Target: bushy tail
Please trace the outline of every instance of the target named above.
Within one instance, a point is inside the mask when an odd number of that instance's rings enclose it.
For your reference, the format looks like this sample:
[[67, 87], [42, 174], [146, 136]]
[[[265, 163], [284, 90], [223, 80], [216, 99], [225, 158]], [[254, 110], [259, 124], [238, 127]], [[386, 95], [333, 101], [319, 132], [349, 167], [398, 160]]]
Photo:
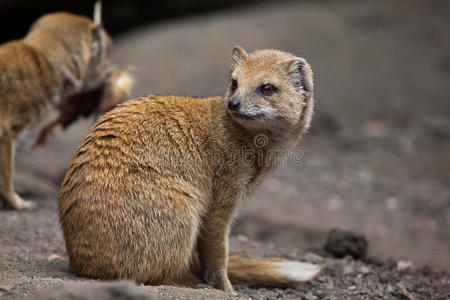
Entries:
[[[231, 283], [235, 285], [249, 286], [294, 287], [302, 283], [308, 282], [318, 275], [323, 268], [323, 265], [319, 265], [278, 258], [270, 258], [248, 257], [241, 255], [230, 255], [228, 265], [228, 276]], [[194, 287], [198, 284], [202, 283], [201, 277], [200, 264], [197, 253], [194, 253], [190, 270], [183, 274], [171, 284]]]
[[286, 287], [295, 286], [311, 280], [319, 274], [323, 267], [324, 266], [278, 258], [253, 258], [240, 255], [233, 255], [229, 257], [228, 270], [228, 275], [232, 284], [251, 286], [281, 286]]

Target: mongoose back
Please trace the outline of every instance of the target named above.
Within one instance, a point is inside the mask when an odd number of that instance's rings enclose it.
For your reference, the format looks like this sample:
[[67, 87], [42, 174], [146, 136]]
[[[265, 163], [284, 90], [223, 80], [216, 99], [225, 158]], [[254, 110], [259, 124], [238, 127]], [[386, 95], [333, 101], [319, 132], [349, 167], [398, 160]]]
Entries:
[[[109, 78], [115, 71], [115, 65], [111, 52], [111, 39], [99, 20], [95, 22], [86, 17], [65, 13], [52, 13], [42, 17], [34, 23], [26, 37], [21, 40], [9, 42], [0, 46], [0, 200], [6, 200], [6, 204], [15, 209], [30, 208], [34, 206], [32, 202], [23, 200], [15, 191], [12, 179], [14, 167], [14, 144], [17, 137], [30, 122], [52, 105], [66, 115], [64, 120], [66, 124], [75, 119], [78, 112], [73, 108], [87, 104], [79, 103], [84, 99], [76, 98], [79, 102], [67, 100], [77, 94], [101, 88], [106, 91], [115, 89], [109, 85], [114, 84]], [[91, 114], [100, 103], [87, 103]], [[44, 132], [40, 141], [41, 145], [45, 140], [45, 135], [49, 132]], [[96, 14], [99, 16], [99, 5]]]
[[195, 269], [205, 282], [225, 291], [234, 292], [230, 282], [252, 285], [293, 285], [312, 279], [320, 270], [319, 266], [276, 258], [264, 259], [235, 256], [228, 257], [228, 238], [231, 221], [240, 202], [251, 193], [264, 177], [282, 161], [277, 155], [286, 155], [309, 126], [313, 112], [313, 75], [309, 64], [302, 58], [277, 50], [262, 50], [247, 54], [240, 46], [233, 49], [232, 69], [226, 95], [222, 97], [198, 98], [171, 96], [149, 96], [127, 101], [103, 116], [94, 126], [74, 154], [59, 194], [59, 213], [71, 267], [78, 275], [103, 279], [129, 279], [148, 284], [167, 284], [176, 282]]

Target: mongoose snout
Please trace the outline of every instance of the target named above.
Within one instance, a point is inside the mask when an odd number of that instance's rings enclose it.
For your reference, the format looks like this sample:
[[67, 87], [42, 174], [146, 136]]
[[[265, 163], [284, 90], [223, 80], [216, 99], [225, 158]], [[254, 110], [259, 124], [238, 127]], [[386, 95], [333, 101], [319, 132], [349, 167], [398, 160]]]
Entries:
[[232, 100], [228, 102], [228, 108], [233, 111], [238, 111], [240, 109], [241, 105], [240, 99], [234, 98], [232, 98]]

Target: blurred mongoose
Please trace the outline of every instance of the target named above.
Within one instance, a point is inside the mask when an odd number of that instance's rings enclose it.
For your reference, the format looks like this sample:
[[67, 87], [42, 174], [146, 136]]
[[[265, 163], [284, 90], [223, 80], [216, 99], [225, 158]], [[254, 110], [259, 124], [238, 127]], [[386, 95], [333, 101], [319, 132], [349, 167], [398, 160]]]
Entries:
[[228, 239], [231, 221], [241, 201], [250, 194], [266, 175], [280, 163], [310, 125], [313, 112], [313, 75], [309, 64], [302, 58], [277, 50], [262, 50], [247, 54], [241, 47], [234, 47], [230, 80], [225, 97], [198, 98], [171, 96], [149, 96], [125, 102], [100, 118], [74, 154], [59, 194], [59, 213], [71, 267], [78, 275], [102, 279], [129, 279], [148, 284], [169, 284], [181, 281], [194, 271], [207, 283], [219, 289], [234, 292], [230, 282], [251, 285], [290, 286], [312, 279], [320, 270], [321, 266], [275, 258], [247, 258], [240, 256], [228, 256]]
[[[40, 114], [51, 106], [59, 110], [64, 118], [53, 125], [60, 123], [67, 125], [79, 115], [87, 115], [93, 113], [101, 104], [101, 99], [92, 99], [75, 96], [89, 91], [102, 90], [96, 98], [115, 90], [112, 85], [116, 84], [113, 74], [117, 72], [111, 52], [112, 41], [100, 22], [99, 6], [97, 4], [97, 20], [93, 21], [86, 17], [65, 13], [54, 13], [43, 16], [33, 24], [28, 34], [23, 40], [9, 42], [0, 46], [0, 201], [5, 200], [7, 205], [15, 209], [25, 209], [34, 207], [32, 202], [23, 200], [15, 191], [13, 183], [14, 159], [14, 144], [16, 139], [26, 126]], [[36, 144], [43, 144], [50, 128], [44, 128]], [[79, 112], [79, 107], [85, 107], [84, 112]]]
[[98, 88], [80, 92], [68, 97], [61, 106], [57, 107], [59, 112], [58, 117], [42, 128], [35, 142], [34, 147], [45, 145], [47, 137], [57, 125], [61, 125], [64, 130], [80, 117], [86, 118], [94, 115], [97, 117], [101, 114], [107, 112], [121, 102], [128, 98], [134, 83], [134, 79], [129, 72], [121, 69], [117, 69], [112, 71], [102, 84]]

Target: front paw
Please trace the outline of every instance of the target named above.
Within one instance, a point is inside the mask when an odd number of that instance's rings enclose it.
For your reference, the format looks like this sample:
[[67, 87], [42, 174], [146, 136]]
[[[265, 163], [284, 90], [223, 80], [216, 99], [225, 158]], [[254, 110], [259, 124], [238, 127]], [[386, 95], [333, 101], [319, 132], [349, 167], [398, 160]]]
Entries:
[[212, 286], [217, 289], [224, 290], [222, 291], [228, 292], [234, 295], [238, 295], [237, 294], [234, 289], [229, 280], [226, 272], [216, 272], [218, 271], [212, 272], [206, 271], [205, 273], [204, 271], [203, 279], [207, 284]]

